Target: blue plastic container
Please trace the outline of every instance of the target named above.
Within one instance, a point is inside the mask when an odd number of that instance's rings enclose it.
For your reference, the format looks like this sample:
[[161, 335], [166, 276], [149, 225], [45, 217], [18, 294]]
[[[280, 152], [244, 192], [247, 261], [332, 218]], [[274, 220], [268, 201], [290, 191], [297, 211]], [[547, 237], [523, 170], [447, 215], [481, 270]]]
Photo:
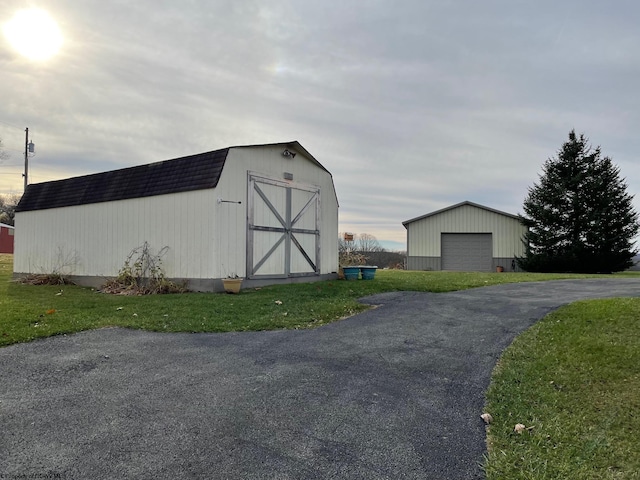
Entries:
[[357, 280], [359, 276], [360, 271], [360, 267], [355, 266], [357, 267], [343, 267], [343, 272], [346, 280]]
[[362, 275], [362, 279], [365, 280], [373, 280], [377, 269], [377, 266], [361, 266], [360, 269]]

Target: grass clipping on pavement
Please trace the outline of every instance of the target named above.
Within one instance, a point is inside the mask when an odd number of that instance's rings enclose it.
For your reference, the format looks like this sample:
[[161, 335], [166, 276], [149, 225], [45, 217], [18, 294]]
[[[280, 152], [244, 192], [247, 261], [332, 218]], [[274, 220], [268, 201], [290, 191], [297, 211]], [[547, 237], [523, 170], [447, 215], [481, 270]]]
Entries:
[[[487, 396], [487, 410], [494, 418], [488, 429], [488, 456], [485, 466], [487, 479], [640, 479], [640, 348], [640, 298], [596, 300], [578, 302], [555, 311], [519, 337], [504, 353], [495, 370]], [[518, 433], [514, 430], [519, 423], [522, 431]]]

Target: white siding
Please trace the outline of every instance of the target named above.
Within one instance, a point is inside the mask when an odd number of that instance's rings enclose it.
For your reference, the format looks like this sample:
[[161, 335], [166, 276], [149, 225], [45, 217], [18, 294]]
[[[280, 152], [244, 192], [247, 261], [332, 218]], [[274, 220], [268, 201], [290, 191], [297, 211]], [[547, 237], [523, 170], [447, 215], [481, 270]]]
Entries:
[[[225, 277], [234, 273], [241, 276], [246, 275], [247, 197], [247, 176], [249, 171], [261, 173], [268, 177], [282, 179], [285, 172], [293, 173], [294, 181], [316, 185], [321, 188], [321, 274], [335, 272], [337, 267], [337, 241], [338, 219], [337, 202], [331, 176], [300, 153], [293, 159], [281, 156], [284, 146], [231, 148], [216, 189], [211, 189], [78, 206], [25, 212], [19, 212], [16, 216], [14, 271], [18, 273], [50, 272], [75, 257], [76, 261], [65, 273], [81, 276], [115, 276], [130, 252], [147, 241], [155, 252], [166, 246], [170, 249], [162, 260], [167, 276], [174, 278], [208, 279]], [[217, 202], [218, 199], [240, 203]]]
[[[294, 159], [282, 156], [283, 146], [274, 145], [262, 147], [245, 147], [232, 149], [229, 153], [223, 172], [223, 178], [227, 184], [243, 184], [243, 205], [247, 200], [248, 171], [269, 178], [284, 180], [284, 172], [293, 174], [293, 183], [301, 183], [320, 187], [321, 206], [319, 223], [321, 235], [320, 256], [320, 274], [326, 274], [336, 272], [338, 264], [338, 204], [331, 175], [298, 152]], [[242, 246], [246, 245], [246, 216], [243, 226]], [[246, 272], [246, 251], [243, 251], [242, 262], [243, 267], [242, 272]]]
[[506, 257], [522, 256], [524, 252], [521, 240], [526, 230], [517, 219], [470, 205], [464, 205], [432, 216], [417, 220], [407, 225], [408, 251], [408, 256], [435, 257], [441, 257], [441, 233], [493, 233], [493, 256], [497, 258]]
[[191, 192], [28, 212], [21, 212], [16, 215], [16, 249], [14, 271], [20, 273], [53, 271], [75, 258], [67, 273], [84, 276], [115, 276], [131, 251], [147, 241], [154, 253], [167, 245], [168, 251], [162, 260], [167, 276], [187, 278], [211, 278], [216, 272], [216, 246], [213, 240], [216, 223], [215, 198], [211, 189]]

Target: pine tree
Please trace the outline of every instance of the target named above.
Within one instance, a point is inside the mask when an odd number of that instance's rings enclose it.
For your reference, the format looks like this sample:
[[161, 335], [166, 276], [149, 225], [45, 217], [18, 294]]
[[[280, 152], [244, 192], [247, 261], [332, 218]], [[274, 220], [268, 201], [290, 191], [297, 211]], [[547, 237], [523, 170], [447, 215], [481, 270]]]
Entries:
[[627, 186], [621, 177], [619, 168], [607, 157], [602, 157], [600, 147], [593, 149], [588, 145], [588, 140], [582, 133], [578, 138], [573, 130], [569, 134], [569, 140], [563, 145], [556, 158], [550, 158], [545, 162], [539, 182], [529, 189], [523, 207], [525, 215], [520, 217], [523, 224], [529, 229], [524, 239], [526, 255], [518, 260], [520, 267], [528, 271], [551, 272], [573, 272], [588, 273], [621, 271], [633, 265], [632, 259], [637, 252], [633, 246], [634, 238], [639, 232], [638, 216], [632, 205], [633, 196], [627, 194]]

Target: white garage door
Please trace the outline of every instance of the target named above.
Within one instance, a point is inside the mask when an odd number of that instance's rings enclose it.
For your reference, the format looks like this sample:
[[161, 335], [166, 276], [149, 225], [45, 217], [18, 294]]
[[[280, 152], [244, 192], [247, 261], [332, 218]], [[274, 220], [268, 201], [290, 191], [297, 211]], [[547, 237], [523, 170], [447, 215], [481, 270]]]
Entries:
[[492, 233], [477, 234], [453, 233], [441, 233], [441, 258], [443, 270], [466, 271], [492, 271]]

